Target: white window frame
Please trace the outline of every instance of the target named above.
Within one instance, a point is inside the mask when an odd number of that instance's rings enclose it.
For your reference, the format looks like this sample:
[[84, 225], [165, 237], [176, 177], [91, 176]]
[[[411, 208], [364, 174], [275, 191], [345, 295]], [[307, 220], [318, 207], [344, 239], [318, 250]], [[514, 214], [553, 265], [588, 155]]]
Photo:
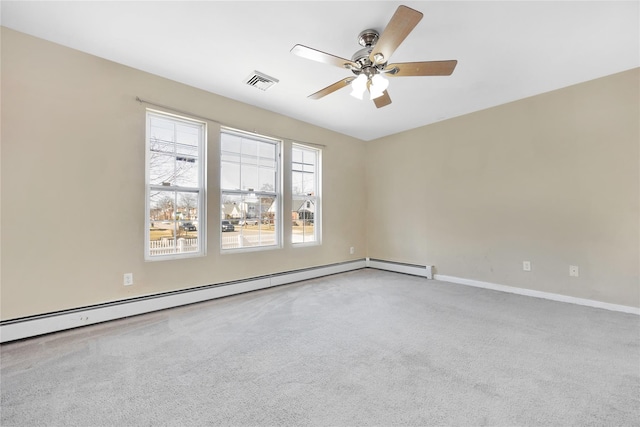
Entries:
[[[301, 198], [314, 204], [313, 222], [314, 232], [314, 240], [310, 241], [304, 241], [296, 242], [296, 236], [293, 229], [293, 220], [291, 226], [291, 242], [294, 247], [301, 246], [320, 245], [322, 242], [322, 218], [321, 191], [322, 151], [320, 148], [314, 147], [299, 143], [292, 143], [291, 162], [291, 196], [292, 209]], [[294, 182], [293, 178], [294, 170], [294, 160], [293, 151], [295, 149], [314, 153], [316, 157], [315, 162], [315, 170], [314, 174], [315, 180], [315, 194], [300, 194], [294, 193]]]
[[[273, 197], [274, 215], [275, 219], [273, 223], [274, 229], [274, 243], [270, 244], [245, 246], [239, 243], [237, 246], [230, 248], [223, 248], [223, 241], [227, 233], [220, 231], [220, 250], [222, 254], [256, 251], [260, 251], [278, 249], [282, 247], [282, 206], [283, 200], [282, 187], [282, 140], [255, 133], [240, 130], [228, 127], [221, 127], [220, 134], [220, 148], [221, 152], [220, 161], [220, 173], [222, 173], [222, 165], [223, 161], [222, 150], [222, 142], [223, 134], [228, 134], [254, 140], [261, 142], [273, 144], [275, 148], [275, 187], [274, 191], [263, 191], [253, 188], [223, 188], [222, 176], [220, 180], [220, 197], [221, 203], [225, 199], [225, 195], [258, 198], [265, 197]], [[259, 214], [257, 219], [261, 228], [264, 224], [263, 219]], [[221, 213], [220, 222], [225, 219]], [[241, 218], [238, 220], [246, 220], [246, 218]], [[234, 227], [239, 226], [234, 223]], [[238, 239], [243, 239], [240, 235]]]
[[[145, 171], [145, 261], [157, 261], [201, 257], [206, 255], [206, 172], [207, 163], [206, 159], [207, 127], [206, 122], [192, 118], [152, 109], [146, 109], [145, 156], [146, 160]], [[156, 117], [177, 122], [200, 127], [197, 155], [198, 169], [197, 173], [198, 185], [194, 187], [190, 187], [175, 185], [165, 185], [151, 184], [151, 167], [150, 163], [151, 143], [151, 117]], [[179, 193], [192, 193], [196, 195], [197, 203], [197, 250], [193, 251], [188, 249], [184, 252], [175, 252], [163, 254], [161, 249], [152, 248], [158, 254], [153, 254], [150, 242], [151, 226], [152, 219], [150, 218], [151, 208], [151, 194], [158, 191], [173, 194], [176, 199]], [[176, 251], [185, 241], [181, 242], [176, 232], [171, 245]], [[179, 220], [173, 217], [174, 226], [178, 226]]]

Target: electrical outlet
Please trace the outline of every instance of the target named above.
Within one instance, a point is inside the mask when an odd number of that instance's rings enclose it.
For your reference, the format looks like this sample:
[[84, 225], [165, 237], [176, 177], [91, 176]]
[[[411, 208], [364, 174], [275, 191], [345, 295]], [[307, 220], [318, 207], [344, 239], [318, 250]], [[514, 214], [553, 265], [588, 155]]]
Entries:
[[124, 275], [123, 282], [124, 286], [128, 286], [133, 285], [133, 273], [125, 273]]
[[355, 253], [355, 249], [354, 247], [350, 247], [350, 254], [354, 254]]
[[569, 269], [569, 276], [574, 277], [579, 277], [579, 268], [580, 267], [571, 265]]
[[531, 271], [531, 262], [529, 261], [523, 261], [523, 270], [526, 271]]

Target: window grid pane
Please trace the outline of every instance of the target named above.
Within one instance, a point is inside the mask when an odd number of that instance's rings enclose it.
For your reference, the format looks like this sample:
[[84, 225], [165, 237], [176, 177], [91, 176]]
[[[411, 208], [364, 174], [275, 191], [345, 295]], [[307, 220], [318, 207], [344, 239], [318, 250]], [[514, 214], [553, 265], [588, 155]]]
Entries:
[[223, 131], [221, 135], [221, 222], [221, 250], [275, 246], [279, 245], [278, 228], [279, 185], [278, 180], [278, 142], [263, 139], [258, 136], [244, 135]]
[[318, 204], [319, 174], [318, 166], [319, 150], [304, 147], [294, 144], [292, 151], [292, 243], [310, 243], [319, 241], [318, 234], [319, 208]]
[[204, 148], [205, 124], [155, 112], [148, 111], [147, 116], [147, 167], [148, 197], [146, 257], [150, 259], [159, 259], [164, 256], [199, 255], [204, 254], [203, 239], [204, 218], [199, 217], [204, 195], [203, 186], [204, 166], [200, 160], [203, 156]]
[[316, 209], [316, 201], [314, 197], [300, 198], [295, 198], [294, 196], [292, 208], [292, 243], [307, 243], [316, 241], [315, 225]]

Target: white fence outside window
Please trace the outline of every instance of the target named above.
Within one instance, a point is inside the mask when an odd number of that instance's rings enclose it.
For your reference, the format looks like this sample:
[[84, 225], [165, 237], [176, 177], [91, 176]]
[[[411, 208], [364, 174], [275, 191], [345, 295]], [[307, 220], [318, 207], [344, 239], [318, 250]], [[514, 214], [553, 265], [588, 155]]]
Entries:
[[198, 238], [179, 238], [177, 239], [165, 239], [150, 241], [149, 244], [150, 255], [165, 255], [186, 253], [193, 252], [198, 252]]
[[221, 245], [222, 249], [236, 249], [250, 247], [254, 247], [274, 245], [276, 244], [275, 235], [272, 234], [272, 238], [268, 238], [264, 235], [241, 235], [225, 236], [224, 234], [221, 238]]
[[[163, 255], [180, 254], [194, 252], [198, 252], [198, 238], [179, 238], [177, 239], [163, 239], [149, 242], [150, 255]], [[275, 237], [266, 240], [264, 235], [238, 235], [226, 236], [224, 235], [221, 237], [223, 249], [234, 249], [250, 247], [267, 246], [276, 244]]]

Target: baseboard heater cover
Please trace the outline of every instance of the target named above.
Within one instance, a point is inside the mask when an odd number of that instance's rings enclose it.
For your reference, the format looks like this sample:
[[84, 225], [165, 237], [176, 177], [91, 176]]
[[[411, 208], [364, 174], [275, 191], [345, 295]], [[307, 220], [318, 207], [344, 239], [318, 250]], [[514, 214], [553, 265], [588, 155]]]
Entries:
[[0, 322], [0, 343], [8, 342], [36, 336], [128, 317], [161, 310], [272, 287], [365, 268], [366, 264], [365, 259], [357, 260], [269, 275], [250, 279], [211, 285], [130, 299], [126, 300], [28, 317]]
[[469, 279], [461, 278], [452, 276], [436, 274], [433, 278], [436, 280], [464, 285], [498, 291], [532, 297], [579, 305], [603, 309], [631, 314], [640, 315], [640, 308], [603, 302], [595, 300], [586, 299], [559, 294], [514, 287]]
[[424, 277], [429, 279], [433, 279], [433, 266], [425, 265], [419, 265], [374, 259], [366, 258], [366, 267], [389, 271]]

